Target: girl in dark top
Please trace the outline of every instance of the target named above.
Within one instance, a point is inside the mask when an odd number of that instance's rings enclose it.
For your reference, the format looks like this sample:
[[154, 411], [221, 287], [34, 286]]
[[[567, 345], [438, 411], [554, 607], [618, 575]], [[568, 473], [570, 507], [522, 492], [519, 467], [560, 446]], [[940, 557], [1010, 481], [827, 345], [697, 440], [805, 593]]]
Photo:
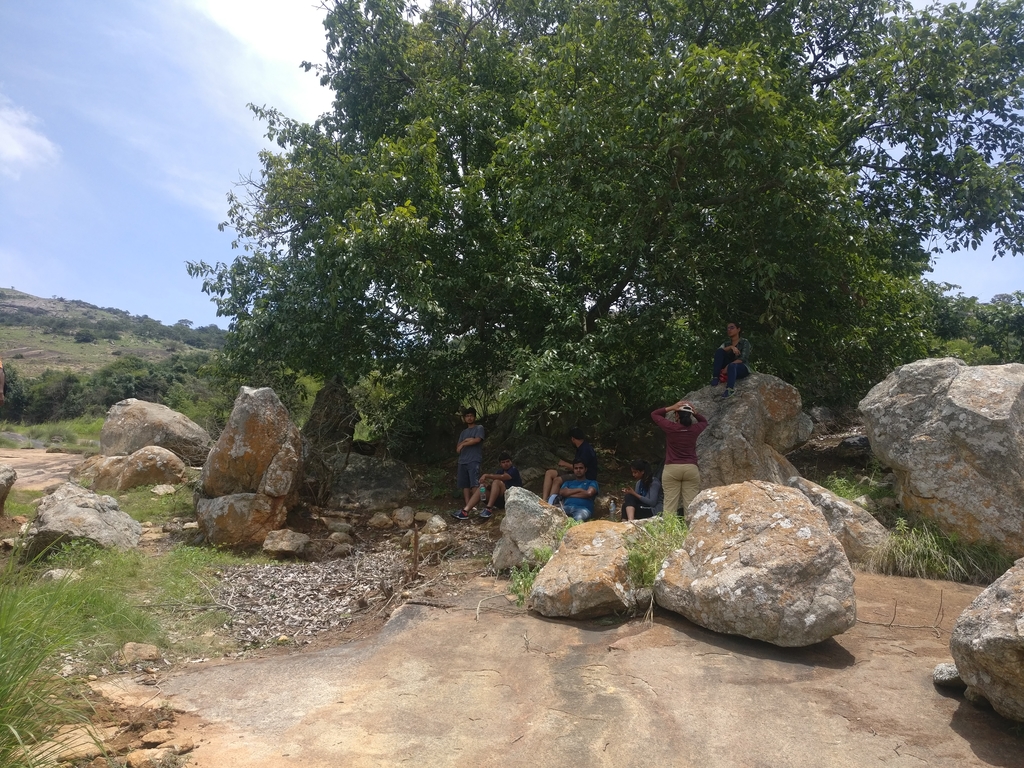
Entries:
[[[651, 418], [665, 432], [666, 442], [665, 464], [662, 476], [662, 483], [664, 490], [664, 517], [676, 517], [681, 499], [684, 516], [689, 505], [700, 490], [700, 478], [697, 462], [696, 441], [707, 425], [707, 419], [696, 411], [688, 401], [682, 400], [675, 404], [652, 411]], [[669, 414], [677, 414], [678, 422], [668, 418]]]
[[624, 498], [622, 508], [622, 520], [648, 519], [662, 512], [662, 485], [660, 480], [655, 476], [649, 463], [642, 460], [636, 460], [631, 463], [631, 472], [636, 484], [634, 489], [622, 488]]

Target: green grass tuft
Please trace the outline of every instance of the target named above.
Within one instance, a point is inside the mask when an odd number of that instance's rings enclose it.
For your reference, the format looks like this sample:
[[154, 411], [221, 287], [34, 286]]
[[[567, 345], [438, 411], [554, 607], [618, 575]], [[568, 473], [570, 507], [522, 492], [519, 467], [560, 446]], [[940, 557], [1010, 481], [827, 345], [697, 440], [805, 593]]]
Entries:
[[1014, 559], [990, 545], [964, 542], [956, 535], [943, 533], [935, 524], [928, 521], [898, 518], [886, 544], [875, 551], [869, 564], [871, 570], [885, 574], [946, 580], [982, 585], [990, 584], [1012, 566]]
[[628, 570], [630, 581], [634, 588], [652, 588], [661, 565], [670, 553], [682, 547], [688, 532], [688, 527], [683, 516], [657, 517], [647, 523], [637, 526], [637, 536], [627, 544], [628, 554]]
[[532, 590], [535, 579], [537, 575], [541, 570], [541, 566], [534, 567], [527, 563], [512, 568], [510, 574], [510, 581], [508, 589], [509, 593], [516, 595], [517, 601], [517, 606], [524, 606]]

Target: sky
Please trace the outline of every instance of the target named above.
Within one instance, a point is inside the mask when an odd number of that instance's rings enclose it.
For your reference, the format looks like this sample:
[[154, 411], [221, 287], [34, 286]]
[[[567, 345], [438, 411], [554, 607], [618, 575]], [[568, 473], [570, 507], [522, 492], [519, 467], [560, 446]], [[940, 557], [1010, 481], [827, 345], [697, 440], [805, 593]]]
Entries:
[[[0, 288], [12, 287], [42, 297], [60, 296], [149, 316], [170, 324], [186, 318], [197, 325], [228, 325], [185, 268], [185, 261], [230, 262], [232, 233], [217, 228], [227, 217], [227, 196], [241, 178], [259, 170], [258, 151], [267, 146], [261, 125], [246, 105], [274, 106], [290, 117], [310, 121], [329, 108], [331, 93], [300, 67], [301, 61], [323, 61], [323, 12], [315, 0], [56, 0], [45, 3], [0, 0]], [[1024, 290], [1024, 258], [991, 259], [991, 249], [938, 255], [930, 279], [960, 285], [964, 294], [988, 301], [994, 294]]]

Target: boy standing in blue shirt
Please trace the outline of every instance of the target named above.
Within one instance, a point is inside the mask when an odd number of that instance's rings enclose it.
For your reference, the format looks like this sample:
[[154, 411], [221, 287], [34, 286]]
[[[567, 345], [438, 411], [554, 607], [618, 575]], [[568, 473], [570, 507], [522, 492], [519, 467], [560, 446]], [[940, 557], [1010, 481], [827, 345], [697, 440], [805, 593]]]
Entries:
[[470, 512], [475, 506], [475, 499], [479, 497], [480, 468], [482, 460], [482, 445], [485, 435], [484, 426], [476, 424], [476, 408], [470, 407], [463, 410], [463, 417], [466, 427], [460, 434], [456, 449], [459, 456], [457, 474], [458, 488], [463, 489], [464, 507], [452, 513], [453, 517], [464, 520], [470, 518]]

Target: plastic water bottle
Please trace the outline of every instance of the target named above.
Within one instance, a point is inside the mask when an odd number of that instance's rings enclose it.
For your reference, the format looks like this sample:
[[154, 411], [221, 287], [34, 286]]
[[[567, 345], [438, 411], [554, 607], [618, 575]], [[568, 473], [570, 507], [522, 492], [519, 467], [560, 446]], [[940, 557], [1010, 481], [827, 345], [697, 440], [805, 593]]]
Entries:
[[617, 520], [617, 507], [616, 503], [613, 499], [609, 504], [609, 518], [612, 520]]
[[486, 483], [481, 482], [479, 487], [480, 499], [482, 503], [486, 503], [487, 493]]

